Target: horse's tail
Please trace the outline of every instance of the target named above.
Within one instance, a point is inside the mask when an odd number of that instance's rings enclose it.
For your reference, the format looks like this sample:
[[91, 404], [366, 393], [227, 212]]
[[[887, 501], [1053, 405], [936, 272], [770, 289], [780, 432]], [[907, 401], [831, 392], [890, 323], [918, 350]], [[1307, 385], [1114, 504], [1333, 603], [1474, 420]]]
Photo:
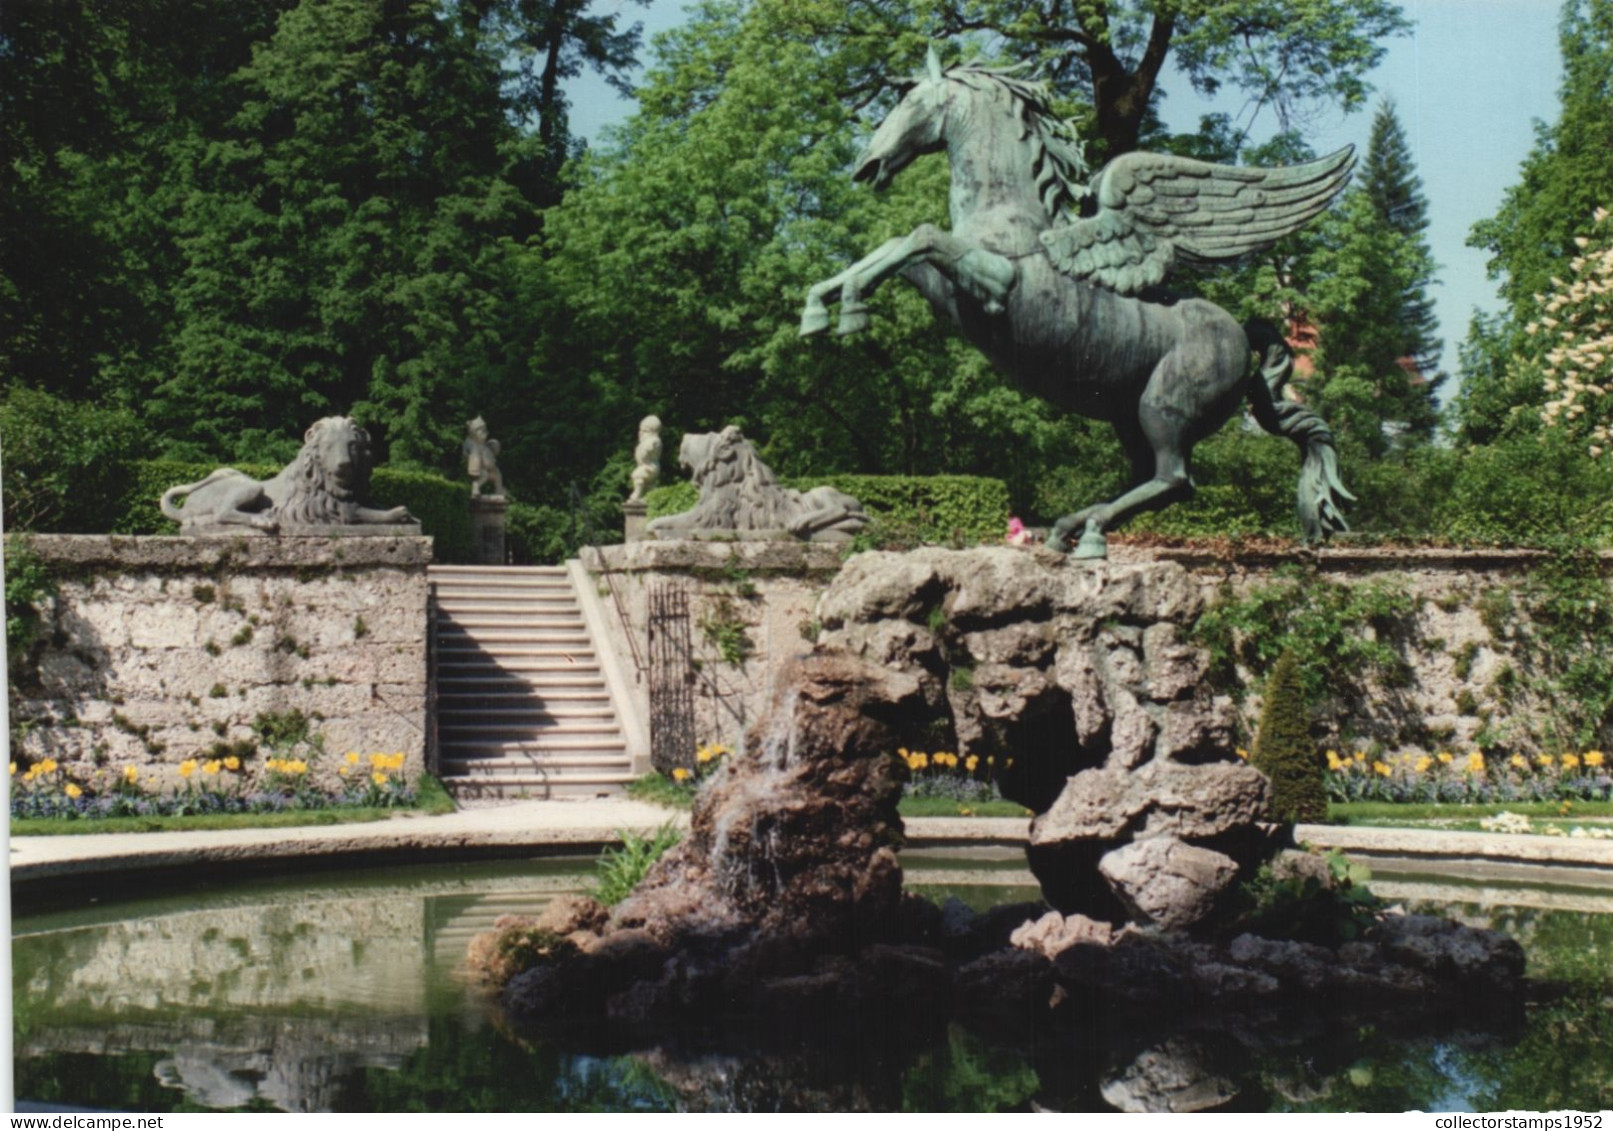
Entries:
[[1297, 512], [1307, 542], [1324, 540], [1334, 533], [1348, 530], [1343, 513], [1356, 498], [1344, 487], [1339, 476], [1333, 432], [1315, 412], [1282, 397], [1282, 391], [1293, 372], [1293, 354], [1279, 330], [1265, 319], [1250, 319], [1243, 326], [1251, 351], [1258, 355], [1259, 379], [1249, 381], [1249, 400], [1256, 420], [1266, 432], [1290, 438], [1300, 449], [1303, 459], [1297, 490]]
[[202, 480], [193, 483], [175, 486], [165, 491], [160, 500], [160, 508], [164, 516], [175, 522], [183, 522], [185, 517], [184, 512], [175, 505], [176, 500], [182, 496], [186, 496], [200, 488], [214, 481], [224, 473], [240, 474], [229, 468], [219, 468], [210, 473]]

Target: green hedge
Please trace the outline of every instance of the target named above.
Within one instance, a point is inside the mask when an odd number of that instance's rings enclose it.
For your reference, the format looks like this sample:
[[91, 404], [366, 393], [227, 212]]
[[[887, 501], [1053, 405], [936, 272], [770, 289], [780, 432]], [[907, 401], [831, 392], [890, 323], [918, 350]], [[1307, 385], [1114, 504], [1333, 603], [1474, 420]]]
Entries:
[[[372, 472], [370, 504], [382, 508], [404, 505], [421, 523], [423, 533], [435, 538], [434, 559], [446, 563], [472, 562], [474, 548], [468, 502], [469, 485], [428, 472], [381, 467]], [[127, 485], [111, 532], [123, 534], [162, 534], [175, 532], [175, 525], [161, 515], [159, 503], [161, 495], [172, 486], [199, 481], [219, 465], [184, 461], [135, 460], [128, 463]], [[234, 464], [235, 469], [259, 479], [268, 479], [280, 471], [272, 465]]]
[[371, 479], [371, 502], [380, 509], [403, 505], [421, 522], [422, 533], [435, 538], [433, 557], [438, 563], [467, 564], [474, 562], [474, 541], [469, 505], [469, 481], [457, 481], [429, 472], [380, 467], [373, 471]]
[[[824, 484], [857, 498], [877, 523], [910, 530], [929, 542], [999, 542], [1006, 533], [1010, 508], [1008, 487], [1001, 479], [955, 475], [924, 476], [885, 476], [842, 474], [781, 480], [784, 484], [804, 491]], [[692, 482], [680, 482], [657, 488], [646, 495], [647, 515], [651, 519], [692, 509], [698, 499], [698, 491]]]

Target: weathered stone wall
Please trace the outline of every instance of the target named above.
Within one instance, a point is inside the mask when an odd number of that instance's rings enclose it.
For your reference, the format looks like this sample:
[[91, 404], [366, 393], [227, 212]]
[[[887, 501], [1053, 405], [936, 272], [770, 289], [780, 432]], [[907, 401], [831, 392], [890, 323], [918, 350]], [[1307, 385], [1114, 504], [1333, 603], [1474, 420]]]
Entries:
[[[1170, 560], [1185, 567], [1209, 607], [1228, 596], [1249, 597], [1300, 571], [1307, 585], [1372, 586], [1394, 595], [1409, 611], [1387, 620], [1348, 626], [1354, 634], [1384, 642], [1398, 656], [1398, 677], [1341, 668], [1329, 681], [1333, 691], [1315, 719], [1319, 739], [1345, 749], [1373, 748], [1391, 752], [1467, 751], [1479, 740], [1527, 752], [1563, 743], [1549, 737], [1561, 708], [1541, 679], [1531, 648], [1537, 640], [1529, 612], [1545, 556], [1535, 552], [1333, 548], [1275, 552], [1130, 546], [1120, 543], [1111, 548], [1115, 564]], [[611, 623], [612, 645], [631, 671], [630, 631], [644, 654], [647, 588], [672, 579], [691, 588], [699, 741], [734, 741], [763, 707], [777, 670], [818, 629], [817, 599], [841, 567], [840, 556], [829, 548], [779, 543], [651, 543], [592, 550], [584, 562], [599, 581]], [[1239, 664], [1234, 687], [1221, 687], [1236, 699], [1241, 743], [1253, 740], [1266, 672]], [[712, 633], [726, 615], [742, 623], [755, 649], [740, 666], [724, 661]], [[635, 689], [648, 716], [648, 686], [641, 672]], [[626, 628], [613, 605], [606, 577], [626, 614]]]
[[[817, 631], [814, 612], [818, 597], [843, 564], [837, 546], [781, 541], [643, 542], [589, 549], [581, 560], [598, 584], [610, 628], [610, 646], [629, 672], [636, 671], [628, 634], [636, 641], [641, 663], [647, 662], [648, 593], [652, 585], [685, 585], [690, 595], [690, 633], [695, 672], [695, 730], [698, 743], [723, 742], [738, 750], [746, 729], [765, 709], [776, 672], [789, 658], [808, 651]], [[632, 689], [643, 718], [650, 718], [648, 677], [640, 664]], [[726, 658], [720, 643], [725, 636], [731, 643]], [[736, 664], [735, 643], [745, 654]]]
[[[1536, 609], [1549, 591], [1541, 578], [1551, 559], [1543, 552], [1522, 550], [1442, 550], [1373, 548], [1228, 554], [1196, 549], [1158, 548], [1121, 551], [1114, 559], [1174, 561], [1186, 567], [1205, 589], [1209, 601], [1249, 596], [1297, 575], [1308, 585], [1371, 586], [1405, 601], [1408, 612], [1350, 628], [1356, 635], [1384, 643], [1398, 656], [1399, 673], [1365, 672], [1342, 664], [1329, 674], [1330, 697], [1320, 707], [1315, 728], [1340, 749], [1370, 749], [1407, 753], [1466, 752], [1480, 745], [1520, 751], [1561, 753], [1573, 744], [1562, 702], [1541, 662]], [[1266, 674], [1239, 663], [1237, 672], [1244, 739], [1254, 736]], [[1603, 555], [1603, 574], [1613, 565], [1613, 556]]]
[[[52, 756], [75, 776], [122, 773], [131, 764], [162, 787], [177, 783], [180, 762], [218, 755], [220, 744], [260, 741], [254, 726], [267, 716], [302, 712], [328, 752], [311, 767], [317, 783], [333, 784], [343, 753], [404, 753], [410, 779], [422, 772], [426, 715], [426, 627], [429, 538], [118, 537], [32, 536], [28, 545], [53, 575], [56, 587], [29, 655], [14, 658], [10, 692], [13, 756], [33, 761]], [[261, 771], [260, 760], [248, 759], [249, 772]]]

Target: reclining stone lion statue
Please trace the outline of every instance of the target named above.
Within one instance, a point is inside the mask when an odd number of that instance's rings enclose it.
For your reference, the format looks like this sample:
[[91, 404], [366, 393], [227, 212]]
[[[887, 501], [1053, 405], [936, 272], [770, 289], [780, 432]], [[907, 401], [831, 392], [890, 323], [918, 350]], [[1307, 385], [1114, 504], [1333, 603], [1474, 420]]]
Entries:
[[685, 434], [680, 447], [679, 464], [690, 468], [700, 499], [692, 510], [655, 519], [649, 525], [649, 534], [662, 540], [738, 533], [785, 533], [807, 541], [847, 541], [870, 520], [857, 499], [824, 485], [804, 492], [781, 486], [775, 473], [761, 461], [738, 427], [730, 425], [718, 433]]
[[414, 523], [406, 507], [375, 509], [358, 502], [369, 486], [368, 434], [349, 417], [327, 417], [312, 425], [305, 434], [303, 447], [294, 461], [273, 478], [262, 482], [228, 466], [217, 469], [198, 482], [171, 487], [163, 494], [160, 505], [164, 516], [179, 523], [184, 534], [212, 527], [240, 525], [271, 532], [310, 527]]

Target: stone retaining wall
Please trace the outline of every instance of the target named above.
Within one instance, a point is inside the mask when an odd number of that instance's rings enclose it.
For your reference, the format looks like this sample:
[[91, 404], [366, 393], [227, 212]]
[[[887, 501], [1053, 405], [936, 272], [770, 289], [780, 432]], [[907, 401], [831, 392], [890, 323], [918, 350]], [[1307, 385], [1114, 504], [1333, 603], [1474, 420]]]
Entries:
[[176, 785], [179, 764], [253, 746], [260, 756], [246, 758], [248, 776], [261, 771], [263, 724], [301, 712], [327, 752], [310, 767], [317, 784], [334, 785], [344, 752], [406, 754], [405, 771], [412, 780], [422, 771], [426, 717], [426, 568], [432, 556], [429, 537], [136, 537], [53, 535], [26, 539], [55, 580], [56, 597], [46, 602], [30, 654], [13, 658], [10, 697], [13, 758], [33, 762], [53, 757], [74, 776], [120, 775], [131, 765], [160, 788]]
[[[1114, 563], [1172, 561], [1186, 568], [1211, 604], [1227, 595], [1248, 596], [1298, 569], [1312, 584], [1375, 585], [1406, 598], [1411, 611], [1391, 622], [1355, 625], [1353, 632], [1388, 643], [1401, 660], [1403, 679], [1387, 680], [1342, 669], [1315, 722], [1319, 739], [1344, 749], [1375, 749], [1390, 752], [1470, 751], [1478, 740], [1526, 752], [1566, 749], [1567, 738], [1551, 736], [1557, 705], [1539, 677], [1529, 646], [1534, 636], [1529, 604], [1536, 571], [1549, 559], [1541, 552], [1349, 548], [1263, 552], [1220, 548], [1147, 547], [1118, 543], [1111, 549]], [[736, 742], [764, 706], [777, 668], [817, 633], [817, 599], [842, 565], [835, 548], [776, 542], [748, 543], [644, 542], [589, 551], [583, 561], [599, 582], [611, 623], [612, 645], [632, 669], [628, 632], [635, 635], [643, 659], [646, 625], [646, 592], [651, 585], [674, 581], [691, 589], [698, 740]], [[1236, 689], [1244, 742], [1252, 739], [1258, 720], [1265, 672], [1239, 666]], [[725, 661], [716, 645], [716, 630], [724, 618], [739, 622], [755, 648], [741, 665]], [[641, 670], [635, 688], [648, 717], [647, 682]], [[625, 614], [626, 626], [612, 605], [613, 594]]]
[[[586, 549], [581, 560], [598, 585], [609, 623], [610, 646], [627, 671], [636, 673], [632, 691], [643, 719], [650, 719], [647, 665], [648, 592], [653, 585], [683, 585], [689, 592], [697, 742], [722, 742], [738, 750], [747, 727], [764, 711], [776, 672], [789, 658], [809, 650], [817, 632], [813, 614], [819, 596], [841, 567], [841, 550], [834, 545], [776, 541], [648, 541]], [[726, 658], [720, 643], [725, 636], [745, 653], [737, 664], [732, 643]], [[639, 661], [635, 664], [629, 633], [637, 643]]]

